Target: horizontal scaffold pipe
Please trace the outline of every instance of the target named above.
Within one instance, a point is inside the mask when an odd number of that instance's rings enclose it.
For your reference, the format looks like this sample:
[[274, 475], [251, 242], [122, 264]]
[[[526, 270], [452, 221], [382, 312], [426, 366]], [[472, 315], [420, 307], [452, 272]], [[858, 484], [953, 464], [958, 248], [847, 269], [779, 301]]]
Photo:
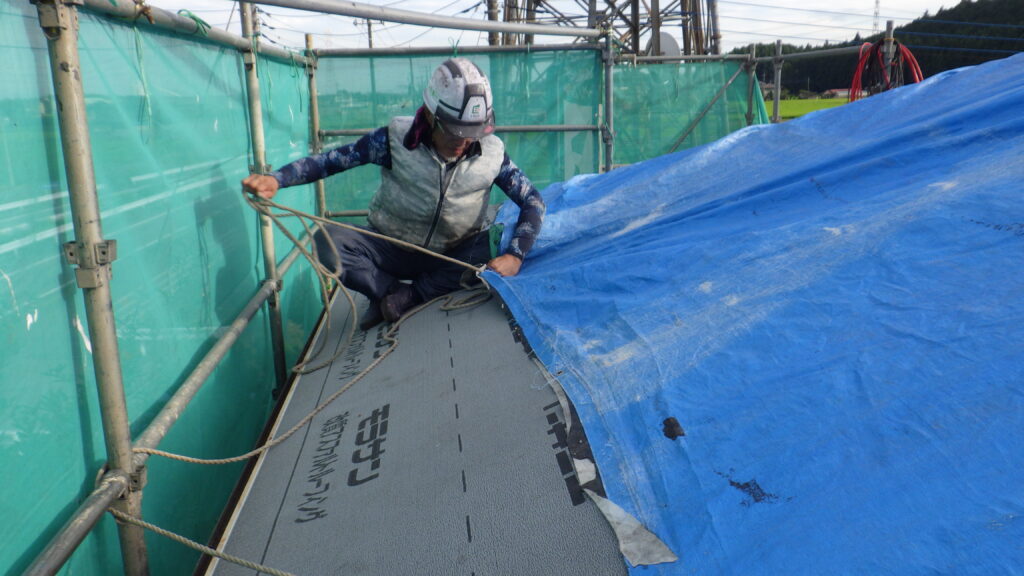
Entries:
[[[200, 389], [226, 355], [255, 315], [266, 301], [275, 292], [276, 287], [272, 281], [265, 281], [235, 320], [226, 329], [217, 341], [146, 429], [133, 444], [135, 448], [156, 449], [160, 443]], [[297, 246], [286, 257], [277, 268], [282, 279], [301, 252]], [[133, 457], [136, 468], [141, 468], [148, 459], [149, 454], [136, 452]], [[309, 243], [308, 235], [302, 239], [303, 244]]]
[[[246, 51], [252, 48], [250, 41], [240, 36], [212, 27], [208, 28], [205, 33], [199, 29], [199, 24], [190, 18], [178, 15], [153, 6], [145, 5], [141, 8], [137, 3], [124, 1], [115, 3], [108, 0], [85, 0], [85, 7], [92, 11], [148, 25], [152, 17], [152, 26], [185, 36], [205, 38], [212, 42]], [[308, 59], [300, 53], [292, 52], [275, 47], [260, 44], [259, 49], [260, 54], [278, 59], [306, 64]]]
[[[399, 47], [366, 49], [368, 48], [345, 48], [317, 49], [313, 52], [319, 57], [330, 57], [349, 56], [356, 57], [402, 55], [434, 55], [449, 56], [452, 52], [451, 45], [442, 47]], [[556, 52], [589, 50], [598, 51], [603, 48], [597, 44], [580, 43], [570, 44], [496, 46], [460, 46], [458, 50], [459, 54], [512, 53]]]
[[749, 55], [745, 54], [728, 54], [724, 55], [691, 55], [669, 56], [646, 56], [642, 57], [624, 56], [617, 57], [617, 62], [661, 63], [674, 62], [698, 62], [713, 61], [715, 62], [737, 60], [735, 61], [744, 61], [749, 59]]
[[106, 473], [100, 480], [94, 490], [78, 508], [76, 512], [53, 538], [42, 552], [25, 572], [23, 576], [39, 576], [56, 574], [100, 519], [113, 502], [119, 498], [128, 488], [130, 484], [129, 476], [123, 471], [115, 470]]
[[[800, 59], [852, 54], [857, 54], [861, 51], [861, 46], [844, 47], [831, 49], [792, 53], [782, 55], [781, 60], [796, 60]], [[777, 58], [774, 56], [759, 57], [754, 60], [757, 62], [772, 62]]]
[[[600, 131], [600, 126], [596, 125], [518, 125], [514, 126], [495, 126], [495, 132], [512, 133], [557, 132], [573, 132], [596, 131]], [[361, 136], [372, 132], [376, 129], [370, 128], [365, 128], [361, 129], [320, 130], [321, 137], [349, 136]]]
[[254, 3], [367, 19], [449, 29], [485, 31], [573, 37], [597, 38], [604, 34], [599, 30], [590, 28], [511, 23], [429, 14], [341, 0], [259, 0]]

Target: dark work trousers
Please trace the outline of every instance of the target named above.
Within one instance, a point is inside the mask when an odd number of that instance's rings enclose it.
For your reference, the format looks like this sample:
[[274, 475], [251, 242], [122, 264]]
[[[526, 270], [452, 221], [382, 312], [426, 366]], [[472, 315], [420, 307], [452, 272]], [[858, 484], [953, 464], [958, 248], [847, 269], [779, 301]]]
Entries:
[[[382, 299], [398, 280], [412, 280], [414, 289], [426, 301], [459, 289], [462, 276], [466, 268], [417, 251], [412, 251], [390, 242], [337, 226], [329, 226], [328, 231], [341, 258], [341, 281], [345, 286], [362, 294], [373, 301]], [[464, 241], [443, 254], [451, 258], [477, 265], [485, 264], [490, 258], [489, 232], [484, 231]], [[323, 226], [314, 235], [317, 256], [324, 265], [333, 271], [337, 270], [335, 256], [329, 244]]]

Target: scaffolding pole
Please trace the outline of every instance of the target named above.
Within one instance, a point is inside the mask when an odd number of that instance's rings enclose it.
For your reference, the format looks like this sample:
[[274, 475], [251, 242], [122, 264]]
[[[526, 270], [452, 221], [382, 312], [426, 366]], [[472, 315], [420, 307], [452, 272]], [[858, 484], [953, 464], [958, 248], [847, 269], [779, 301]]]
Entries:
[[111, 505], [124, 494], [130, 484], [130, 479], [121, 470], [109, 472], [103, 476], [94, 492], [81, 504], [75, 514], [65, 524], [60, 531], [50, 542], [24, 573], [23, 576], [49, 576], [55, 574], [66, 562]]
[[891, 65], [895, 56], [894, 43], [894, 21], [888, 20], [886, 23], [886, 30], [884, 40], [884, 46], [885, 72], [886, 78], [889, 78], [891, 71]]
[[[73, 0], [38, 0], [37, 7], [40, 25], [47, 40], [60, 134], [76, 239], [63, 248], [69, 263], [76, 266], [75, 275], [84, 299], [109, 470], [119, 471], [132, 480], [132, 485], [125, 496], [113, 501], [113, 506], [120, 511], [141, 518], [142, 482], [132, 462], [130, 422], [127, 412], [110, 285], [112, 263], [116, 258], [116, 243], [103, 237], [78, 50], [78, 12]], [[124, 571], [130, 576], [148, 575], [147, 553], [142, 528], [118, 524]], [[99, 516], [92, 516], [92, 523], [98, 521]]]
[[769, 62], [773, 62], [778, 58], [783, 61], [788, 61], [811, 58], [849, 54], [856, 54], [860, 52], [861, 46], [852, 46], [812, 51], [791, 53], [783, 55], [781, 52], [781, 41], [777, 41], [779, 48], [778, 56], [767, 56], [755, 58], [758, 63]]
[[782, 70], [783, 63], [782, 40], [780, 39], [775, 42], [775, 55], [773, 61], [774, 82], [773, 93], [773, 108], [772, 123], [780, 123], [781, 86]]
[[668, 56], [640, 56], [628, 55], [620, 56], [617, 60], [621, 62], [648, 63], [694, 62], [708, 62], [739, 61], [746, 61], [749, 56], [741, 54], [728, 54], [726, 55], [690, 55]]
[[[285, 387], [287, 380], [287, 370], [284, 347], [282, 318], [278, 294], [281, 287], [279, 274], [276, 268], [274, 237], [274, 225], [269, 216], [260, 214], [261, 236], [265, 278], [275, 284], [276, 291], [267, 301], [267, 309], [270, 326], [275, 373], [277, 384], [276, 393]], [[266, 174], [271, 170], [266, 163], [265, 139], [257, 64], [257, 52], [252, 49], [242, 52], [245, 67], [249, 117], [254, 165], [249, 168], [251, 173]], [[256, 27], [255, 6], [250, 3], [239, 3], [244, 37], [258, 45], [258, 31]]]
[[[252, 47], [249, 41], [244, 38], [220, 29], [212, 27], [203, 32], [199, 29], [199, 24], [194, 20], [139, 2], [116, 2], [109, 0], [84, 0], [84, 5], [88, 10], [127, 20], [140, 25], [148, 25], [184, 36], [203, 35], [204, 39], [218, 44], [246, 51]], [[305, 60], [301, 55], [282, 49], [271, 46], [262, 46], [258, 49], [264, 55], [291, 62]]]
[[[453, 50], [449, 45], [442, 47], [403, 47], [377, 48], [373, 50], [362, 48], [343, 48], [318, 49], [313, 52], [318, 57], [359, 57], [401, 55], [429, 55], [450, 56]], [[553, 44], [522, 46], [461, 46], [457, 49], [460, 55], [475, 54], [506, 53], [526, 53], [580, 51], [585, 50], [597, 51], [602, 49], [601, 44], [591, 43], [578, 43], [576, 44]]]
[[[307, 60], [310, 61], [307, 65], [310, 106], [310, 139], [312, 152], [318, 155], [322, 150], [322, 143], [320, 135], [320, 119], [318, 101], [318, 94], [316, 77], [317, 63], [314, 52], [312, 35], [306, 33], [305, 38]], [[323, 217], [326, 212], [326, 195], [324, 182], [322, 178], [315, 183], [316, 197], [316, 215]]]
[[599, 30], [588, 28], [502, 22], [429, 14], [341, 0], [260, 0], [255, 3], [360, 18], [448, 29], [527, 34], [597, 38], [603, 33]]
[[605, 165], [604, 172], [610, 172], [613, 168], [614, 162], [614, 61], [615, 61], [612, 42], [612, 36], [609, 30], [605, 37], [604, 61], [605, 67], [605, 123], [603, 131], [603, 136], [605, 144]]
[[756, 44], [751, 44], [750, 47], [749, 59], [745, 65], [748, 71], [747, 109], [746, 119], [747, 121], [747, 126], [752, 126], [754, 117], [754, 88], [757, 81], [756, 74]]

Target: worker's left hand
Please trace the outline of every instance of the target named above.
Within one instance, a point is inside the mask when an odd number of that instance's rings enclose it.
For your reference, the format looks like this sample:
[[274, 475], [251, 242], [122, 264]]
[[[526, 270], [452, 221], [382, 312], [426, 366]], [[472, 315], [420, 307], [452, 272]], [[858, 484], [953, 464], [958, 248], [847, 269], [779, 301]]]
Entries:
[[516, 256], [509, 254], [505, 254], [495, 258], [488, 262], [487, 267], [502, 276], [513, 276], [517, 275], [522, 265], [522, 260]]

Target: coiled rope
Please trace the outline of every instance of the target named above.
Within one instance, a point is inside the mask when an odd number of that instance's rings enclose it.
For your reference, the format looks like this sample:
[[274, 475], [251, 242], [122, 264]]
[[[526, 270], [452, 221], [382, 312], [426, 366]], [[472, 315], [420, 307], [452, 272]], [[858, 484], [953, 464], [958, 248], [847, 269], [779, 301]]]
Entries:
[[[137, 447], [132, 451], [198, 464], [219, 465], [243, 461], [258, 455], [283, 442], [304, 427], [339, 397], [366, 376], [398, 347], [396, 335], [399, 328], [406, 320], [436, 302], [443, 301], [442, 310], [464, 309], [482, 304], [491, 297], [484, 284], [485, 290], [473, 293], [458, 301], [451, 295], [442, 296], [415, 307], [394, 323], [382, 337], [390, 346], [365, 368], [287, 431], [245, 454], [227, 458], [205, 459], [181, 455], [153, 448]], [[306, 232], [311, 236], [312, 232], [309, 222], [314, 222], [324, 226], [337, 226], [382, 239], [463, 267], [472, 272], [478, 278], [484, 269], [428, 250], [421, 247], [355, 226], [323, 218], [281, 205], [270, 200], [247, 194], [245, 199], [255, 210], [269, 217], [288, 239], [292, 241], [310, 263], [317, 275], [322, 289], [326, 291], [327, 278], [334, 279], [347, 298], [353, 312], [352, 321], [346, 342], [350, 341], [357, 327], [358, 322], [354, 300], [350, 291], [340, 282], [340, 270], [333, 271], [324, 266], [280, 220], [281, 214], [274, 214], [270, 208], [298, 217]], [[293, 368], [296, 373], [306, 374], [330, 365], [348, 347], [338, 346], [338, 351], [328, 360], [309, 369], [304, 361]], [[326, 237], [335, 256], [335, 261], [340, 263], [340, 257], [331, 237], [328, 233]], [[322, 352], [326, 339], [322, 339], [319, 348], [311, 357], [316, 357]], [[330, 310], [328, 306], [326, 324], [330, 327]]]
[[[358, 316], [351, 293], [340, 281], [340, 256], [331, 236], [325, 234], [338, 266], [338, 271], [329, 270], [280, 221], [282, 214], [274, 214], [272, 208], [298, 218], [307, 234], [312, 237], [313, 233], [310, 222], [323, 226], [337, 226], [382, 239], [466, 268], [483, 284], [483, 290], [478, 290], [457, 301], [453, 295], [445, 295], [424, 303], [408, 311], [383, 334], [383, 340], [390, 344], [383, 353], [285, 433], [269, 440], [261, 446], [239, 456], [217, 459], [204, 459], [191, 457], [151, 448], [135, 447], [133, 451], [196, 464], [218, 465], [244, 461], [261, 454], [280, 444], [304, 427], [333, 402], [383, 362], [398, 346], [396, 335], [401, 324], [422, 310], [439, 301], [443, 301], [442, 310], [464, 309], [482, 304], [490, 298], [490, 293], [480, 275], [484, 269], [372, 231], [305, 213], [247, 193], [245, 197], [251, 207], [269, 218], [296, 247], [309, 262], [317, 276], [324, 295], [328, 292], [328, 279], [332, 279], [347, 298], [352, 311], [352, 322], [344, 344], [330, 359], [311, 368], [306, 366], [307, 362], [301, 362], [291, 369], [298, 374], [307, 374], [331, 364], [346, 349], [358, 326]], [[224, 553], [114, 509], [108, 508], [118, 521], [130, 523], [152, 531], [202, 553], [274, 576], [293, 576], [295, 575]], [[311, 358], [319, 357], [327, 338], [323, 338]], [[326, 326], [330, 329], [330, 304], [326, 309]], [[471, 289], [464, 280], [462, 288]]]

